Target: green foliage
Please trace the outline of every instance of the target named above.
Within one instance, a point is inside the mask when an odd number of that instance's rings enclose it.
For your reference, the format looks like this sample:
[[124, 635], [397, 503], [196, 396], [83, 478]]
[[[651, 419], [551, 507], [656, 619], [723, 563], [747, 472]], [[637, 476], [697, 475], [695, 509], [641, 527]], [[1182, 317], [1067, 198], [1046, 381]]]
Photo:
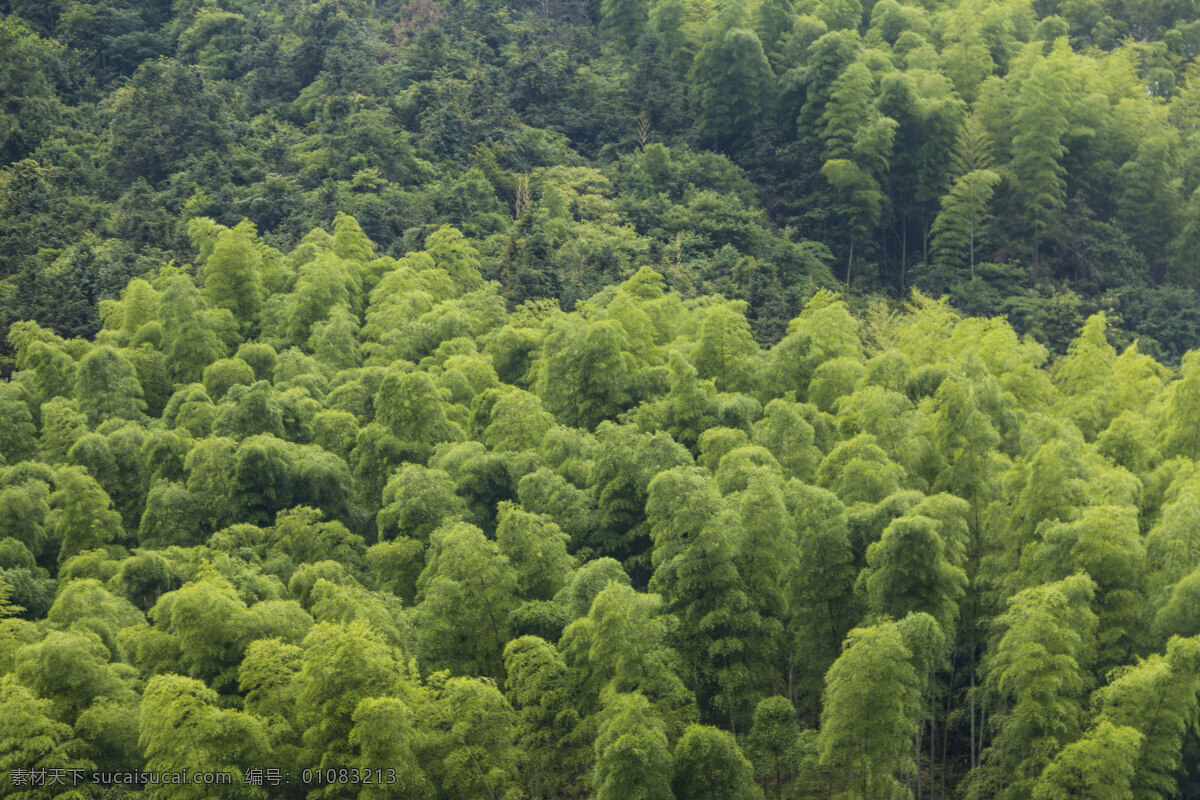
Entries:
[[769, 116], [763, 111], [773, 104], [775, 91], [774, 76], [760, 40], [754, 31], [733, 20], [733, 25], [724, 23], [719, 13], [707, 31], [704, 44], [696, 55], [691, 73], [699, 133], [703, 139], [722, 151], [743, 145], [751, 138], [761, 117]]
[[957, 179], [949, 194], [942, 198], [942, 209], [935, 220], [931, 230], [933, 258], [935, 264], [941, 269], [951, 272], [960, 268], [964, 260], [963, 255], [967, 253], [972, 276], [974, 276], [976, 240], [983, 236], [990, 202], [995, 186], [1000, 180], [1000, 176], [993, 170], [986, 169], [969, 172]]
[[134, 368], [120, 352], [110, 347], [100, 346], [91, 350], [79, 361], [75, 386], [75, 395], [90, 424], [94, 426], [103, 420], [114, 418], [134, 418], [146, 407], [142, 399], [142, 389]]
[[1083, 738], [1065, 747], [1047, 768], [1034, 787], [1033, 796], [1036, 800], [1049, 800], [1084, 795], [1095, 798], [1131, 798], [1130, 786], [1136, 757], [1142, 738], [1137, 730], [1127, 727], [1114, 727], [1109, 721], [1104, 721]]
[[412, 751], [412, 741], [414, 734], [411, 711], [401, 699], [392, 697], [366, 698], [359, 704], [354, 713], [350, 742], [360, 749], [361, 754], [357, 763], [360, 770], [389, 776], [388, 785], [369, 785], [360, 796], [373, 799], [400, 796], [415, 798], [431, 797], [432, 788], [426, 776], [417, 764]]
[[945, 632], [952, 630], [957, 614], [957, 604], [965, 592], [967, 580], [965, 572], [951, 562], [946, 553], [947, 547], [933, 520], [919, 516], [905, 516], [892, 521], [885, 530], [880, 541], [871, 544], [867, 550], [867, 568], [863, 573], [870, 609], [879, 616], [901, 619], [911, 613], [925, 612], [937, 619]]
[[201, 579], [161, 597], [149, 614], [157, 628], [173, 636], [177, 644], [180, 670], [211, 684], [221, 687], [235, 680], [236, 670], [245, 648], [252, 636], [251, 617], [245, 603], [227, 580], [210, 572]]
[[692, 360], [701, 377], [712, 380], [717, 390], [723, 392], [752, 392], [754, 376], [758, 371], [759, 349], [746, 322], [743, 308], [727, 305], [717, 305], [707, 309], [700, 327], [700, 342]]
[[[201, 270], [205, 296], [210, 306], [228, 309], [242, 325], [250, 325], [255, 319], [262, 300], [261, 272], [262, 260], [253, 240], [255, 231], [252, 225], [244, 223], [231, 230], [220, 230], [211, 246], [205, 247], [209, 253]], [[195, 231], [202, 220], [198, 218], [189, 222], [190, 230]]]
[[778, 798], [785, 796], [801, 766], [799, 762], [800, 740], [800, 730], [796, 720], [795, 708], [787, 698], [780, 696], [773, 696], [762, 699], [755, 708], [752, 727], [747, 738], [747, 753], [753, 765], [755, 776], [765, 784], [774, 783], [774, 792], [767, 792]]
[[602, 26], [627, 48], [632, 48], [648, 22], [648, 4], [643, 0], [603, 0], [600, 7]]
[[671, 785], [672, 757], [662, 722], [656, 718], [646, 698], [638, 693], [614, 695], [604, 709], [603, 717], [595, 743], [596, 756], [593, 783], [597, 800], [614, 800], [633, 796], [642, 800], [669, 800], [674, 796]]
[[581, 748], [576, 730], [580, 720], [579, 711], [573, 706], [570, 680], [567, 666], [554, 646], [535, 636], [524, 636], [511, 640], [505, 647], [506, 692], [518, 715], [518, 741], [528, 760], [524, 773], [531, 793], [539, 797], [551, 797], [557, 792], [576, 784], [585, 771], [589, 761], [588, 754]]
[[63, 467], [56, 471], [54, 478], [55, 490], [50, 496], [50, 513], [45, 517], [52, 540], [58, 544], [58, 559], [60, 564], [76, 554], [111, 543], [121, 536], [121, 520], [119, 514], [111, 508], [111, 499], [85, 470], [75, 467]]
[[[1131, 747], [1132, 734], [1125, 732], [1124, 754], [1108, 756], [1115, 774], [1110, 779], [1114, 786], [1128, 785], [1135, 798], [1166, 798], [1179, 791], [1175, 780], [1183, 755], [1183, 740], [1188, 721], [1194, 718], [1198, 704], [1196, 666], [1200, 653], [1197, 640], [1173, 638], [1167, 645], [1165, 657], [1156, 654], [1121, 673], [1098, 691], [1100, 726], [1114, 726], [1117, 731], [1135, 730], [1140, 737], [1140, 747]], [[1124, 775], [1115, 772], [1124, 766]]]
[[1067, 151], [1062, 139], [1069, 130], [1068, 107], [1068, 90], [1065, 60], [1069, 57], [1065, 40], [1060, 40], [1049, 58], [1039, 58], [1021, 88], [1021, 99], [1014, 121], [1022, 131], [1012, 139], [1013, 155], [1012, 168], [1023, 188], [1023, 199], [1035, 238], [1046, 230], [1066, 204], [1066, 187], [1061, 160]]
[[508, 616], [515, 604], [519, 580], [517, 571], [495, 543], [485, 539], [481, 531], [466, 523], [456, 522], [432, 532], [425, 568], [417, 582], [418, 604], [415, 610], [417, 627], [420, 632], [421, 652], [430, 664], [462, 674], [500, 675], [502, 650], [510, 637]]
[[360, 703], [367, 698], [389, 695], [396, 684], [402, 664], [397, 652], [383, 643], [381, 635], [365, 624], [357, 621], [347, 624], [319, 622], [304, 639], [299, 671], [295, 673], [296, 689], [295, 702], [284, 708], [295, 714], [295, 721], [302, 732], [302, 745], [299, 755], [300, 764], [312, 768], [338, 768], [338, 764], [348, 763], [353, 753], [350, 737], [354, 729], [354, 714]]
[[793, 481], [787, 487], [785, 501], [797, 533], [800, 556], [783, 576], [788, 592], [789, 667], [797, 671], [797, 682], [814, 703], [820, 694], [826, 672], [842, 650], [843, 640], [860, 615], [860, 607], [853, 594], [856, 569], [848, 533], [845, 509], [841, 502], [830, 492]]
[[551, 600], [565, 584], [575, 563], [567, 551], [567, 538], [553, 521], [546, 517], [529, 513], [507, 503], [502, 503], [497, 513], [496, 543], [517, 572], [518, 590], [522, 597], [533, 600]]
[[589, 323], [573, 320], [554, 327], [543, 344], [541, 358], [534, 368], [537, 374], [536, 391], [548, 409], [565, 424], [591, 430], [603, 420], [611, 419], [631, 405], [631, 393], [635, 364], [623, 326], [610, 320]]
[[857, 798], [894, 797], [903, 791], [901, 780], [914, 768], [910, 746], [919, 724], [916, 714], [919, 697], [918, 677], [911, 662], [912, 654], [905, 644], [897, 626], [892, 623], [852, 631], [846, 641], [846, 647], [827, 673], [819, 745], [821, 766], [846, 776], [847, 796]]
[[129, 701], [129, 691], [108, 663], [110, 653], [98, 636], [90, 633], [53, 631], [41, 642], [23, 647], [16, 655], [15, 674], [41, 697], [50, 700], [55, 717], [74, 723], [82, 712], [102, 698], [120, 701]]
[[221, 98], [196, 67], [186, 66], [172, 59], [145, 61], [135, 72], [128, 86], [114, 98], [112, 135], [107, 156], [110, 165], [117, 175], [127, 180], [140, 175], [151, 181], [160, 180], [168, 175], [172, 166], [188, 155], [224, 150], [231, 138], [228, 115]]
[[995, 796], [1017, 796], [1029, 790], [1060, 749], [1078, 736], [1083, 720], [1083, 697], [1091, 681], [1088, 669], [1094, 656], [1096, 619], [1090, 607], [1096, 586], [1088, 576], [1082, 574], [1020, 592], [1010, 600], [1008, 610], [996, 620], [1002, 632], [987, 662], [987, 685], [1006, 703], [994, 743], [990, 747], [972, 790]]
[[385, 426], [399, 441], [428, 445], [460, 438], [460, 434], [453, 423], [448, 420], [435, 386], [429, 375], [423, 372], [393, 372], [388, 373], [381, 382], [374, 401], [377, 422]]
[[710, 719], [725, 718], [733, 729], [748, 715], [752, 689], [762, 656], [762, 620], [749, 597], [738, 569], [737, 557], [742, 535], [736, 513], [726, 508], [714, 486], [697, 470], [678, 468], [658, 474], [648, 487], [647, 516], [654, 539], [652, 589], [663, 594], [668, 610], [679, 619], [679, 646], [702, 709]]
[[81, 757], [83, 743], [74, 737], [71, 726], [53, 718], [49, 702], [39, 698], [12, 675], [7, 675], [0, 679], [0, 706], [5, 712], [0, 723], [0, 757], [4, 768], [3, 785], [6, 796], [35, 800], [52, 796], [50, 792], [39, 788], [21, 785], [18, 778], [14, 778], [14, 770], [87, 768], [95, 766]]
[[5, 382], [0, 400], [0, 412], [3, 412], [3, 422], [0, 422], [0, 456], [4, 457], [5, 463], [16, 463], [31, 457], [36, 453], [37, 447], [36, 434], [37, 430], [25, 393], [19, 386]]
[[470, 678], [451, 678], [439, 693], [434, 710], [436, 722], [433, 756], [441, 762], [429, 768], [440, 796], [462, 800], [487, 794], [511, 800], [519, 795], [516, 784], [518, 749], [514, 746], [515, 732], [515, 716], [512, 708], [497, 688], [488, 681]]
[[[1196, 25], [1186, 4], [929, 2], [604, 0], [593, 5], [413, 2], [209, 5], [10, 1], [0, 32], [0, 378], [0, 795], [90, 797], [98, 788], [17, 785], [12, 768], [231, 771], [234, 784], [113, 788], [132, 797], [702, 798], [1169, 798], [1195, 795], [1200, 528], [1200, 386], [1193, 255], [1198, 237]], [[394, 770], [396, 782], [297, 784], [305, 770]], [[290, 776], [279, 789], [242, 780], [267, 764]]]
[[633, 692], [649, 702], [672, 737], [677, 736], [696, 716], [695, 699], [676, 672], [677, 656], [667, 641], [672, 620], [661, 615], [662, 598], [657, 595], [639, 593], [625, 583], [610, 580], [596, 596], [586, 617], [575, 620], [563, 633], [560, 645], [569, 668], [573, 669], [590, 708], [609, 697]]
[[673, 785], [675, 797], [709, 798], [729, 798], [733, 800], [750, 800], [763, 796], [753, 781], [751, 764], [741, 752], [734, 737], [726, 731], [694, 724], [686, 730], [676, 745], [674, 756], [675, 775]]
[[160, 786], [154, 788], [155, 797], [265, 796], [264, 792], [244, 786], [245, 772], [270, 753], [264, 725], [251, 715], [217, 705], [218, 695], [198, 680], [175, 675], [160, 675], [150, 679], [142, 698], [139, 719], [139, 744], [146, 756], [146, 768], [164, 772], [231, 772], [236, 783], [217, 787], [193, 784], [184, 787]]
[[162, 348], [171, 367], [171, 375], [175, 381], [185, 383], [198, 381], [205, 367], [227, 354], [226, 346], [220, 335], [219, 319], [208, 310], [202, 296], [188, 277], [178, 275], [169, 279], [163, 293], [161, 316], [162, 324]]

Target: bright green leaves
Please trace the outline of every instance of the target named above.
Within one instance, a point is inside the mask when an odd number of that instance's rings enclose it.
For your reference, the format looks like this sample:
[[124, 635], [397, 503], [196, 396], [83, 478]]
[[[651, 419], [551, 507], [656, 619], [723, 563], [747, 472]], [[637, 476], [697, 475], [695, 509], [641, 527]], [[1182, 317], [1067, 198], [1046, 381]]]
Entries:
[[659, 595], [639, 593], [626, 584], [611, 581], [595, 596], [587, 616], [573, 621], [564, 632], [559, 644], [564, 659], [574, 674], [578, 692], [587, 711], [598, 710], [604, 699], [631, 693], [641, 695], [650, 703], [672, 737], [679, 735], [696, 717], [695, 699], [676, 672], [678, 655], [671, 647], [668, 638], [672, 631], [673, 619], [662, 614], [663, 600]]
[[752, 766], [740, 749], [732, 734], [720, 729], [692, 724], [677, 742], [674, 753], [674, 776], [673, 785], [676, 798], [694, 798], [698, 800], [755, 800], [762, 797], [762, 792], [754, 783]]
[[55, 490], [49, 499], [51, 510], [47, 518], [47, 525], [54, 540], [59, 543], [58, 559], [60, 563], [81, 552], [111, 543], [120, 538], [122, 534], [120, 514], [111, 509], [111, 499], [85, 470], [75, 467], [64, 467], [55, 472]]
[[1047, 768], [1034, 786], [1032, 797], [1036, 800], [1063, 800], [1083, 796], [1097, 800], [1124, 800], [1134, 796], [1130, 790], [1138, 752], [1143, 736], [1131, 727], [1116, 727], [1105, 720], [1082, 738], [1064, 748]]
[[1145, 612], [1143, 586], [1145, 571], [1145, 550], [1133, 508], [1102, 505], [1085, 509], [1077, 522], [1048, 526], [1042, 543], [1031, 552], [1031, 560], [1043, 564], [1045, 578], [1060, 578], [1075, 572], [1086, 572], [1096, 583], [1096, 610], [1099, 620], [1098, 640], [1100, 665], [1104, 668], [1127, 662], [1136, 645], [1142, 638]]
[[1167, 415], [1169, 422], [1162, 431], [1158, 445], [1164, 457], [1183, 456], [1194, 459], [1200, 456], [1200, 427], [1195, 424], [1195, 413], [1200, 411], [1200, 357], [1191, 352], [1185, 357], [1181, 366], [1182, 377], [1170, 388]]
[[204, 369], [214, 361], [226, 355], [227, 345], [225, 340], [232, 317], [223, 317], [211, 311], [189, 277], [177, 275], [168, 280], [162, 294], [161, 322], [162, 330], [161, 348], [166, 356], [172, 378], [177, 382], [187, 383], [199, 381]]
[[879, 616], [900, 620], [910, 613], [925, 612], [934, 617], [948, 635], [952, 631], [957, 616], [958, 604], [966, 591], [967, 577], [963, 569], [948, 558], [947, 547], [935, 521], [926, 517], [914, 515], [900, 517], [889, 524], [880, 541], [871, 544], [867, 550], [867, 568], [862, 577], [872, 611]]
[[564, 321], [552, 329], [544, 342], [540, 362], [534, 367], [537, 371], [536, 391], [548, 409], [565, 424], [590, 430], [604, 420], [611, 419], [631, 405], [633, 374], [636, 368], [623, 327], [616, 322], [608, 320], [586, 323], [580, 320]]
[[971, 784], [972, 796], [1011, 798], [1026, 796], [1055, 753], [1079, 735], [1083, 722], [1083, 700], [1091, 682], [1090, 668], [1095, 657], [1096, 616], [1091, 609], [1096, 585], [1085, 575], [1078, 575], [1023, 591], [1011, 598], [1007, 611], [996, 620], [1000, 634], [985, 663], [986, 685], [1002, 701], [998, 730]]
[[[47, 614], [50, 625], [56, 629], [88, 631], [97, 634], [110, 651], [117, 652], [117, 637], [121, 630], [145, 622], [142, 614], [125, 599], [111, 594], [97, 579], [82, 579], [71, 581], [62, 588]], [[117, 583], [129, 586], [127, 574], [123, 579], [118, 579]], [[122, 566], [123, 571], [131, 562], [127, 561]]]
[[700, 331], [699, 345], [692, 357], [692, 361], [702, 378], [711, 379], [718, 391], [752, 393], [755, 387], [755, 379], [760, 370], [759, 366], [760, 352], [744, 315], [745, 308], [738, 305], [720, 304], [704, 310]]
[[502, 650], [511, 636], [508, 615], [517, 603], [518, 573], [494, 542], [487, 540], [477, 528], [461, 521], [432, 532], [425, 569], [418, 580], [418, 601], [414, 621], [419, 632], [420, 651], [431, 666], [448, 669], [457, 674], [497, 676], [502, 674]]
[[256, 717], [239, 711], [219, 707], [217, 694], [199, 681], [177, 675], [160, 675], [150, 679], [142, 698], [139, 727], [139, 743], [146, 758], [146, 768], [158, 772], [231, 772], [234, 779], [228, 784], [214, 785], [202, 784], [160, 785], [152, 789], [153, 796], [162, 798], [265, 797], [265, 792], [245, 786], [245, 769], [257, 767], [271, 756], [265, 729]]
[[860, 800], [898, 796], [903, 790], [902, 780], [914, 767], [912, 759], [912, 740], [918, 729], [919, 680], [911, 662], [912, 655], [895, 623], [856, 629], [847, 637], [846, 648], [827, 672], [819, 741], [820, 765], [845, 777], [846, 796]]
[[765, 784], [774, 783], [774, 791], [766, 794], [781, 799], [788, 790], [798, 771], [803, 768], [801, 734], [793, 704], [786, 698], [779, 695], [762, 699], [755, 708], [752, 727], [746, 739], [746, 752], [753, 764], [755, 776]]
[[[218, 231], [210, 246], [206, 248], [209, 252], [200, 273], [204, 283], [204, 294], [210, 306], [228, 309], [243, 328], [247, 329], [255, 322], [263, 299], [263, 290], [261, 276], [262, 258], [255, 240], [255, 230], [251, 223], [244, 221], [234, 228]], [[194, 219], [189, 225], [194, 230], [199, 221]]]
[[4, 768], [0, 780], [0, 788], [6, 796], [23, 800], [40, 800], [51, 795], [29, 786], [21, 786], [14, 778], [14, 770], [87, 768], [93, 765], [82, 759], [82, 743], [74, 737], [71, 726], [54, 719], [49, 702], [39, 698], [13, 676], [7, 675], [0, 679], [0, 768]]
[[1157, 641], [1165, 641], [1172, 636], [1193, 636], [1200, 635], [1200, 568], [1174, 583], [1166, 602], [1156, 612], [1153, 624], [1153, 632]]
[[341, 259], [329, 252], [323, 252], [301, 267], [293, 292], [289, 295], [286, 313], [283, 323], [283, 332], [287, 341], [293, 344], [301, 344], [308, 341], [314, 330], [315, 325], [325, 320], [339, 307], [348, 307], [353, 311], [361, 302], [361, 278], [356, 264]]
[[100, 421], [113, 418], [134, 419], [146, 408], [142, 398], [142, 389], [134, 367], [120, 351], [106, 346], [97, 346], [79, 361], [75, 386], [75, 395], [82, 411], [86, 414], [91, 425], [97, 425]]
[[304, 733], [300, 758], [301, 765], [313, 768], [339, 768], [351, 762], [353, 753], [349, 739], [355, 727], [355, 711], [364, 699], [391, 694], [402, 678], [402, 661], [399, 653], [384, 643], [380, 635], [361, 622], [347, 624], [320, 623], [305, 637], [299, 671], [297, 675], [296, 718]]
[[848, 533], [845, 508], [835, 495], [825, 490], [792, 481], [785, 487], [785, 503], [795, 526], [800, 556], [781, 577], [788, 592], [789, 619], [787, 624], [788, 648], [786, 663], [790, 672], [795, 669], [798, 692], [815, 708], [819, 698], [824, 675], [841, 651], [844, 637], [860, 617], [861, 609], [853, 590], [857, 568]]
[[518, 740], [529, 762], [524, 777], [531, 794], [537, 798], [550, 797], [579, 783], [590, 762], [590, 755], [581, 747], [583, 736], [576, 730], [580, 720], [579, 710], [575, 706], [570, 677], [566, 664], [554, 646], [535, 636], [524, 636], [511, 640], [505, 647], [506, 692], [518, 715]]
[[650, 538], [645, 512], [648, 485], [657, 474], [673, 467], [690, 464], [692, 460], [687, 450], [664, 433], [642, 434], [630, 426], [603, 425], [597, 432], [597, 444], [589, 477], [600, 518], [599, 528], [586, 544], [597, 554], [603, 553], [623, 562], [628, 570], [644, 583], [649, 577], [650, 569], [648, 553]]
[[433, 734], [428, 749], [419, 754], [418, 762], [424, 766], [437, 790], [437, 796], [453, 800], [470, 800], [485, 796], [505, 800], [516, 800], [520, 795], [517, 780], [519, 750], [515, 747], [516, 723], [514, 711], [499, 690], [489, 681], [472, 678], [450, 678], [442, 687], [434, 686], [437, 691], [432, 709]]
[[331, 310], [327, 318], [312, 325], [307, 345], [318, 362], [333, 370], [353, 369], [361, 364], [358, 338], [359, 324], [357, 317], [344, 305], [338, 305]]
[[363, 787], [358, 797], [368, 800], [387, 800], [394, 797], [418, 799], [432, 797], [432, 787], [412, 751], [412, 740], [415, 734], [411, 710], [401, 699], [394, 697], [365, 698], [355, 709], [349, 741], [361, 752], [357, 762], [359, 770], [386, 778]]
[[615, 694], [604, 710], [595, 745], [596, 756], [593, 780], [596, 800], [623, 800], [628, 797], [643, 800], [672, 800], [672, 757], [664, 727], [645, 697], [638, 693]]
[[[1200, 685], [1200, 640], [1174, 638], [1168, 643], [1165, 656], [1155, 654], [1120, 673], [1096, 694], [1099, 726], [1085, 737], [1112, 740], [1105, 748], [1099, 741], [1087, 749], [1099, 751], [1095, 761], [1076, 767], [1090, 781], [1094, 775], [1105, 775], [1112, 786], [1131, 786], [1133, 796], [1139, 800], [1162, 800], [1177, 794], [1176, 777], [1183, 758], [1182, 748], [1186, 729], [1196, 715]], [[1140, 747], [1132, 746], [1140, 738]]]
[[392, 371], [385, 376], [380, 384], [374, 403], [377, 421], [388, 428], [392, 435], [402, 442], [428, 446], [445, 441], [454, 441], [462, 438], [462, 432], [447, 417], [439, 394], [429, 375], [423, 372]]
[[425, 241], [426, 252], [431, 256], [436, 267], [447, 273], [459, 291], [465, 293], [475, 291], [483, 287], [483, 279], [479, 272], [479, 253], [464, 237], [462, 233], [453, 227], [444, 226], [429, 235]]
[[487, 415], [487, 425], [480, 437], [491, 449], [501, 451], [515, 451], [536, 449], [545, 435], [555, 424], [554, 418], [544, 409], [536, 396], [520, 390], [512, 390], [496, 396]]
[[[1056, 800], [1081, 794], [1159, 800], [1175, 794], [1196, 704], [1194, 642], [1200, 598], [1200, 510], [1191, 456], [1198, 453], [1196, 364], [1185, 358], [1179, 377], [1132, 346], [1118, 357], [1103, 316], [1093, 316], [1051, 371], [1046, 349], [1000, 320], [960, 319], [948, 303], [917, 294], [904, 312], [815, 288], [780, 342], [765, 350], [754, 336], [784, 328], [784, 316], [764, 322], [762, 301], [689, 296], [821, 259], [799, 242], [767, 258], [749, 179], [725, 158], [649, 142], [605, 173], [586, 167], [536, 168], [520, 230], [479, 243], [416, 218], [405, 237], [425, 249], [381, 258], [359, 224], [343, 214], [284, 256], [254, 239], [252, 227], [193, 221], [199, 280], [170, 265], [104, 306], [105, 327], [92, 345], [25, 323], [13, 327], [17, 374], [0, 388], [0, 664], [22, 682], [0, 684], [0, 702], [41, 738], [38, 753], [14, 734], [0, 740], [3, 758], [76, 758], [135, 767], [247, 769], [253, 759], [295, 770], [333, 767], [396, 770], [396, 785], [322, 787], [316, 798], [550, 798], [592, 792], [597, 797], [746, 798], [821, 794], [876, 800], [962, 778], [966, 797]], [[989, 164], [1015, 150], [1021, 170], [1058, 175], [1033, 140], [1001, 136], [1002, 98], [1055, 88], [1058, 53], [1028, 55], [986, 84], [952, 163], [938, 162], [963, 110], [934, 69], [933, 36], [966, 85], [981, 76], [957, 10], [930, 23], [923, 11], [880, 0], [865, 44], [854, 32], [862, 12], [854, 1], [822, 3], [793, 27], [782, 2], [762, 4], [758, 22], [788, 64], [791, 92], [808, 92], [801, 125], [820, 145], [843, 212], [860, 200], [873, 218], [841, 232], [887, 249], [920, 223], [942, 268], [960, 269], [990, 207], [1016, 198], [1013, 169]], [[720, 7], [699, 43], [703, 131], [732, 148], [756, 132], [737, 121], [756, 91], [772, 84], [741, 3]], [[594, 281], [632, 275], [564, 313], [552, 299], [509, 310], [486, 276], [507, 276], [504, 244], [571, 269], [571, 300]], [[653, 15], [689, 58], [682, 9], [662, 2]], [[486, 180], [522, 192], [508, 173], [514, 154], [497, 151]], [[618, 226], [625, 187], [637, 198], [638, 231]], [[374, 176], [364, 168], [352, 196], [371, 209]], [[679, 235], [678, 251], [652, 247], [658, 224]], [[938, 143], [900, 157], [918, 128]], [[885, 216], [901, 179], [912, 204]], [[440, 41], [437, 31], [414, 38], [409, 58]], [[958, 174], [935, 222], [937, 188]], [[703, 242], [728, 244], [699, 269]], [[386, 214], [363, 221], [374, 232], [394, 223]], [[788, 309], [808, 292], [781, 288]]]
[[834, 491], [844, 503], [877, 503], [898, 490], [905, 478], [904, 468], [889, 459], [887, 455], [870, 434], [860, 434], [854, 438], [841, 442], [823, 459], [817, 471], [816, 480], [817, 485]]
[[254, 633], [251, 615], [232, 585], [220, 576], [210, 573], [201, 579], [162, 597], [151, 611], [150, 616], [157, 628], [175, 637], [179, 654], [179, 669], [216, 687], [223, 688], [236, 682], [237, 668]]
[[743, 534], [735, 510], [728, 508], [712, 483], [697, 469], [678, 468], [658, 474], [649, 485], [647, 515], [654, 540], [652, 589], [663, 594], [668, 610], [680, 619], [679, 640], [689, 676], [703, 710], [715, 719], [727, 719], [733, 728], [750, 713], [751, 697], [763, 656], [762, 621], [737, 570]]
[[427, 544], [432, 532], [453, 518], [465, 515], [467, 506], [456, 493], [456, 487], [449, 474], [442, 470], [433, 470], [407, 463], [394, 473], [384, 489], [383, 496], [384, 506], [377, 517], [378, 531], [380, 540], [405, 537]]
[[517, 572], [519, 595], [528, 600], [550, 600], [563, 587], [575, 565], [574, 559], [567, 553], [567, 538], [553, 521], [544, 516], [530, 513], [508, 503], [502, 503], [497, 514], [496, 543]]
[[121, 679], [119, 670], [109, 663], [112, 654], [97, 635], [81, 630], [52, 631], [41, 642], [23, 647], [16, 655], [16, 675], [40, 696], [50, 701], [56, 718], [74, 723], [85, 710], [103, 699], [124, 703], [133, 699], [133, 692]]

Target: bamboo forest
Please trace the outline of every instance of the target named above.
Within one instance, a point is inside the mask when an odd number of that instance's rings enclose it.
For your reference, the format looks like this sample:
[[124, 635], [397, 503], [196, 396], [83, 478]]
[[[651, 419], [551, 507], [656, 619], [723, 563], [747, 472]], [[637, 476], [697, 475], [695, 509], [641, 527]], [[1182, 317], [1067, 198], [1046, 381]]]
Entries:
[[1200, 0], [0, 0], [0, 798], [32, 800], [1193, 800], [1200, 798]]

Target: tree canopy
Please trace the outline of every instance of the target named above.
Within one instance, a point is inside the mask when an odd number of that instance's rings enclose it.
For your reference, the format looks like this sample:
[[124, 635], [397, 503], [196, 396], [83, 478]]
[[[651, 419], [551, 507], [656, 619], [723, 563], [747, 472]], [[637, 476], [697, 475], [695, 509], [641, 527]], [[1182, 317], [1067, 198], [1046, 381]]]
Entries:
[[[604, 0], [598, 3], [405, 2], [10, 3], [0, 14], [0, 503], [0, 796], [23, 798], [268, 798], [874, 800], [1172, 800], [1200, 796], [1200, 366], [1196, 274], [1200, 23], [1187, 3], [791, 0]], [[228, 774], [228, 782], [145, 785], [147, 773]]]

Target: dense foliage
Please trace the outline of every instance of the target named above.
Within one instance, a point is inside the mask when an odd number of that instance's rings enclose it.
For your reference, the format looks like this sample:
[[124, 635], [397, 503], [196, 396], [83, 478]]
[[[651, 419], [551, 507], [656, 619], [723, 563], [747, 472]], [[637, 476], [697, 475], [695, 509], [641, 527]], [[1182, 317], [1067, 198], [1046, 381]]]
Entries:
[[[0, 390], [0, 797], [515, 799], [519, 798], [1163, 800], [1200, 796], [1200, 354], [1200, 69], [1200, 9], [1193, 0], [875, 0], [647, 0], [214, 2], [2, 0], [0, 12]], [[232, 784], [151, 786], [32, 782], [28, 769], [232, 773]]]
[[[903, 313], [857, 319], [835, 293], [818, 290], [772, 348], [756, 343], [741, 300], [683, 297], [647, 266], [565, 312], [545, 300], [507, 311], [501, 285], [482, 280], [479, 254], [455, 228], [439, 228], [403, 258], [380, 256], [353, 218], [340, 214], [331, 232], [314, 228], [287, 254], [266, 244], [248, 222], [230, 229], [202, 216], [188, 224], [199, 258], [194, 271], [168, 263], [100, 306], [105, 325], [93, 340], [63, 338], [31, 321], [11, 326], [17, 373], [0, 387], [0, 795], [23, 798], [107, 796], [98, 785], [30, 786], [15, 768], [232, 772], [234, 784], [134, 787], [124, 797], [616, 798], [1185, 798], [1200, 792], [1197, 704], [1200, 687], [1200, 357], [1188, 355], [1177, 373], [1130, 346], [1118, 354], [1098, 313], [1059, 359], [1000, 319], [968, 318], [918, 292]], [[383, 784], [338, 783], [337, 770], [391, 770]], [[244, 783], [267, 768], [290, 778], [276, 787]]]
[[90, 336], [100, 328], [99, 303], [165, 262], [192, 263], [189, 221], [205, 216], [231, 227], [248, 218], [266, 243], [289, 252], [306, 232], [348, 212], [393, 258], [418, 249], [443, 223], [457, 226], [479, 251], [482, 276], [499, 282], [510, 309], [528, 299], [555, 298], [566, 308], [649, 264], [684, 298], [714, 293], [744, 301], [759, 344], [776, 343], [815, 288], [843, 282], [856, 309], [871, 295], [903, 300], [913, 285], [969, 314], [1006, 313], [1016, 328], [1061, 353], [1085, 318], [1103, 309], [1121, 345], [1140, 337], [1142, 350], [1171, 364], [1199, 343], [1200, 159], [1200, 9], [1194, 0], [874, 0], [504, 0], [193, 0], [138, 2], [127, 0], [0, 0], [0, 305], [0, 328], [31, 318], [65, 336]]

